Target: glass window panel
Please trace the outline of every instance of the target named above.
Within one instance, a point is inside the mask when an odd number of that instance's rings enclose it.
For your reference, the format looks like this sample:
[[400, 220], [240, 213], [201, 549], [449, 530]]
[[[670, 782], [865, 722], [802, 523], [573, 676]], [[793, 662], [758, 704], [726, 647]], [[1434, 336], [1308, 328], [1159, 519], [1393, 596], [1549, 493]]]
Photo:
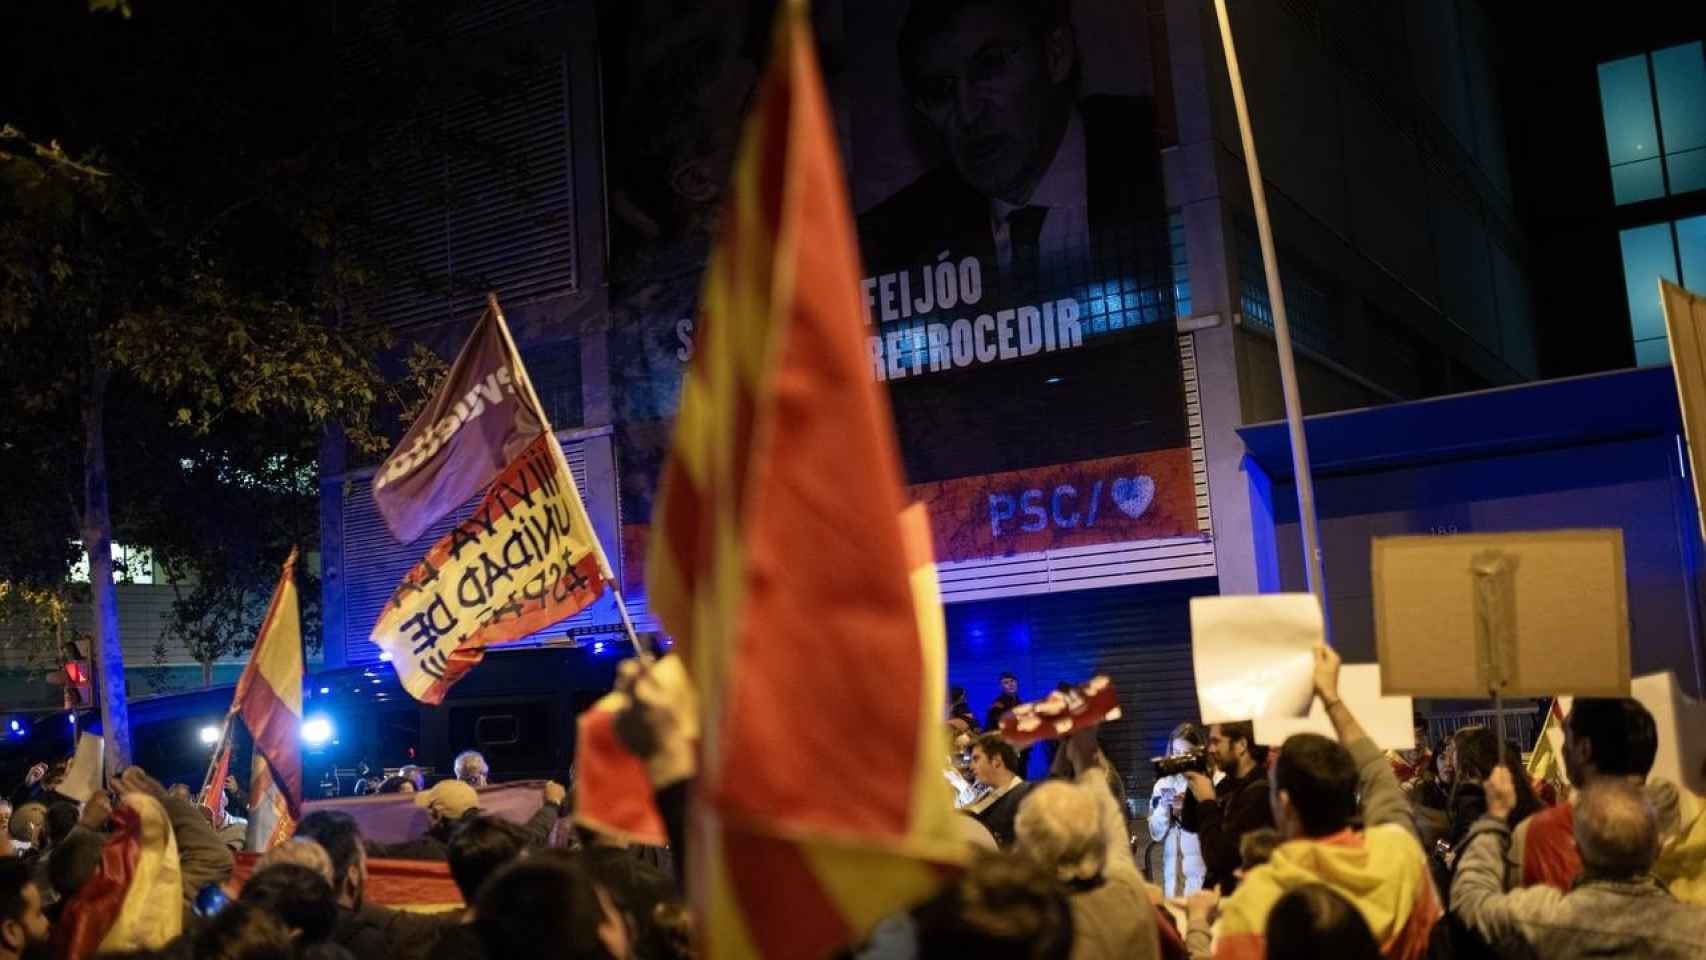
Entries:
[[1670, 191], [1673, 195], [1687, 193], [1692, 191], [1706, 189], [1706, 147], [1678, 154], [1668, 154], [1665, 159], [1669, 174]]
[[1658, 92], [1659, 112], [1665, 152], [1672, 153], [1706, 147], [1706, 58], [1701, 41], [1653, 52], [1652, 57], [1653, 80]]
[[1662, 337], [1655, 339], [1640, 340], [1635, 342], [1636, 366], [1648, 366], [1668, 364], [1670, 360], [1667, 339]]
[[1657, 282], [1660, 276], [1676, 282], [1675, 254], [1669, 222], [1621, 231], [1620, 238], [1633, 336], [1636, 341], [1666, 336]]
[[1603, 118], [1611, 164], [1615, 165], [1659, 156], [1654, 126], [1651, 94], [1646, 59], [1643, 55], [1601, 64], [1598, 69]]
[[1665, 193], [1664, 177], [1660, 159], [1656, 158], [1611, 167], [1615, 203], [1621, 205], [1663, 197]]
[[1695, 292], [1706, 292], [1706, 215], [1676, 221], [1675, 226], [1679, 258], [1682, 266], [1682, 284]]

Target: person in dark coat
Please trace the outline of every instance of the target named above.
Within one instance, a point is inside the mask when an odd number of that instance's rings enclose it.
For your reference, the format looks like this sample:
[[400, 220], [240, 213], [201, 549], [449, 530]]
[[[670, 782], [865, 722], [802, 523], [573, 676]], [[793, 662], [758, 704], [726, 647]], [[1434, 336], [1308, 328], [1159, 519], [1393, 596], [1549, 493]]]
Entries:
[[295, 835], [313, 840], [325, 850], [332, 864], [334, 889], [339, 909], [331, 940], [360, 958], [398, 958], [414, 960], [424, 957], [445, 927], [455, 921], [457, 913], [415, 914], [365, 902], [367, 875], [367, 857], [360, 828], [351, 815], [338, 811], [316, 811], [304, 816]]
[[972, 750], [972, 772], [977, 781], [992, 789], [985, 796], [965, 809], [987, 828], [1001, 850], [1011, 847], [1015, 840], [1015, 821], [1019, 808], [1033, 787], [1018, 774], [1019, 755], [1010, 744], [996, 734], [986, 734], [977, 741]]
[[1252, 830], [1276, 826], [1268, 795], [1267, 747], [1255, 744], [1250, 722], [1211, 725], [1207, 749], [1209, 760], [1225, 774], [1217, 785], [1201, 772], [1185, 773], [1190, 789], [1179, 819], [1184, 830], [1197, 833], [1205, 865], [1204, 889], [1217, 888], [1228, 895], [1237, 884], [1236, 873], [1242, 864], [1239, 840]]

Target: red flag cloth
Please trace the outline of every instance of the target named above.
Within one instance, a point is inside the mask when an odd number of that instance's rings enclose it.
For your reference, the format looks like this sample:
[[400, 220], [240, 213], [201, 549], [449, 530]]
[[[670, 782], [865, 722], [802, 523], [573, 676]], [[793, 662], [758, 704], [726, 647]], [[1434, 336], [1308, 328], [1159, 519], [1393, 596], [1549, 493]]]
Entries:
[[616, 714], [627, 702], [613, 693], [582, 713], [577, 720], [576, 769], [574, 818], [577, 823], [635, 844], [663, 846], [668, 842], [666, 827], [654, 803], [654, 794], [646, 763], [627, 750], [618, 739], [614, 727]]
[[229, 767], [233, 746], [227, 737], [225, 743], [212, 767], [208, 780], [203, 787], [197, 804], [209, 812], [212, 825], [217, 829], [225, 824], [227, 807], [225, 789], [225, 782], [229, 776]]
[[[930, 894], [941, 881], [935, 863], [965, 856], [939, 769], [947, 748], [940, 718], [943, 689], [940, 643], [933, 650], [920, 623], [900, 515], [905, 504], [898, 451], [886, 396], [871, 376], [859, 262], [835, 133], [804, 2], [778, 4], [774, 45], [741, 144], [728, 205], [700, 299], [700, 324], [654, 518], [648, 573], [650, 606], [678, 644], [702, 706], [701, 764], [694, 799], [691, 891], [706, 958], [828, 955], [880, 918]], [[828, 777], [826, 763], [851, 775]]]
[[501, 318], [495, 304], [488, 306], [435, 395], [373, 477], [372, 495], [393, 536], [401, 543], [412, 542], [433, 523], [480, 491], [543, 430], [543, 422], [520, 388], [519, 364], [500, 328]]
[[[294, 548], [286, 561], [250, 657], [235, 690], [232, 711], [239, 715], [252, 736], [256, 757], [264, 757], [281, 792], [290, 816], [299, 820], [302, 798], [302, 771], [300, 747], [300, 729], [302, 713], [303, 654], [298, 600], [293, 571], [298, 554]], [[252, 794], [257, 803], [261, 798], [258, 792]]]
[[[459, 909], [464, 905], [462, 897], [451, 876], [447, 862], [380, 858], [369, 858], [367, 862], [368, 878], [364, 893], [364, 902], [417, 912], [435, 912]], [[237, 854], [231, 881], [226, 886], [227, 892], [234, 897], [240, 894], [242, 887], [252, 875], [261, 854], [246, 852]]]
[[66, 904], [53, 932], [55, 956], [67, 960], [77, 960], [94, 955], [119, 916], [141, 855], [140, 822], [135, 811], [121, 807], [114, 810], [111, 819], [112, 831], [95, 872], [79, 891]]

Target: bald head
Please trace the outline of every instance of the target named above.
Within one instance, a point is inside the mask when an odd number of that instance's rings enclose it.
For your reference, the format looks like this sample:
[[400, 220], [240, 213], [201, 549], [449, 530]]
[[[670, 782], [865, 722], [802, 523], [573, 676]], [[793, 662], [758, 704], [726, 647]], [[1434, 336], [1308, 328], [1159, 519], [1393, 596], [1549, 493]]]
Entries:
[[1018, 850], [1052, 871], [1063, 880], [1090, 880], [1101, 875], [1106, 857], [1101, 835], [1099, 798], [1083, 787], [1059, 781], [1039, 785], [1024, 801], [1016, 817], [1015, 830]]
[[1657, 855], [1659, 842], [1657, 817], [1642, 788], [1628, 781], [1596, 779], [1581, 792], [1576, 802], [1574, 831], [1577, 844], [1584, 865], [1595, 872], [1613, 876], [1636, 876], [1649, 870]]

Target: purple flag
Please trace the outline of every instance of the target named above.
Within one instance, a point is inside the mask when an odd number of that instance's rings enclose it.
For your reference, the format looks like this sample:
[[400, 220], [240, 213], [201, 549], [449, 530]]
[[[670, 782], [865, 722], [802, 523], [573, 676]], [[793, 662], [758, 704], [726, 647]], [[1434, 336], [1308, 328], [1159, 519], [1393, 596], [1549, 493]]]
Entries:
[[489, 305], [434, 397], [376, 473], [372, 485], [373, 499], [394, 537], [401, 543], [411, 542], [437, 520], [482, 490], [543, 431], [540, 416], [524, 398], [518, 360], [509, 347], [496, 306]]

